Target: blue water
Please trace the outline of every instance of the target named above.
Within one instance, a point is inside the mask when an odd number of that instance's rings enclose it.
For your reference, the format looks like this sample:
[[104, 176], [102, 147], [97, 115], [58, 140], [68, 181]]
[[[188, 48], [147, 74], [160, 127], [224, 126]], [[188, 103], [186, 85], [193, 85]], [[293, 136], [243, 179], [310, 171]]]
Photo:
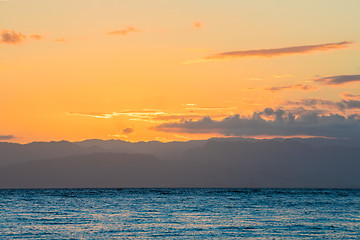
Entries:
[[144, 238], [193, 239], [234, 239], [239, 238], [274, 239], [330, 239], [360, 239], [360, 190], [317, 190], [311, 189], [305, 190], [267, 189], [55, 189], [51, 190], [0, 190], [0, 239], [135, 239]]

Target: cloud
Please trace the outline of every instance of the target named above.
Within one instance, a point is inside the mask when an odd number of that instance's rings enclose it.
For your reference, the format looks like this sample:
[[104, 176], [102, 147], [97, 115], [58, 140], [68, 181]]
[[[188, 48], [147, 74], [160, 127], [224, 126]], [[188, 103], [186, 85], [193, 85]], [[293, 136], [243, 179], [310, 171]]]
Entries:
[[351, 100], [347, 101], [343, 100], [344, 106], [345, 104], [345, 109], [360, 109], [360, 101], [358, 100]]
[[[202, 114], [190, 113], [192, 114], [184, 113], [167, 113], [162, 111], [156, 110], [147, 110], [135, 111], [127, 110], [122, 112], [102, 113], [81, 113], [69, 112], [66, 114], [102, 119], [109, 119], [115, 117], [119, 117], [124, 116], [129, 118], [129, 120], [144, 121], [156, 123], [167, 122], [177, 120], [195, 119], [199, 119], [207, 115], [206, 114]], [[211, 116], [214, 118], [221, 118], [226, 115], [220, 114], [212, 114]], [[217, 110], [215, 109], [209, 109], [212, 110]], [[198, 110], [203, 110], [202, 108]]]
[[277, 78], [292, 78], [296, 76], [289, 74], [277, 74], [279, 75], [275, 75], [272, 77]]
[[89, 117], [105, 119], [112, 118], [113, 116], [113, 114], [111, 113], [80, 113], [72, 112], [68, 112], [67, 114], [80, 116]]
[[15, 32], [14, 30], [8, 30], [2, 29], [0, 35], [0, 43], [9, 44], [19, 44], [26, 40], [26, 35], [23, 34], [19, 32]]
[[89, 117], [105, 119], [122, 116], [130, 117], [130, 120], [149, 120], [157, 116], [163, 115], [167, 115], [166, 113], [158, 110], [152, 110], [144, 109], [146, 110], [134, 111], [130, 110], [126, 110], [121, 112], [103, 113], [80, 113], [70, 112], [67, 114]]
[[329, 76], [315, 79], [314, 81], [324, 85], [340, 85], [345, 84], [351, 82], [359, 82], [360, 80], [360, 75], [336, 75], [334, 76]]
[[360, 95], [355, 95], [348, 92], [343, 92], [345, 93], [341, 93], [342, 98], [346, 100], [359, 100], [360, 102]]
[[205, 110], [207, 111], [212, 110], [216, 111], [221, 110], [227, 110], [236, 109], [236, 107], [231, 107], [215, 106], [199, 106], [196, 104], [186, 104], [185, 107], [186, 105], [185, 109], [188, 110]]
[[[26, 35], [22, 33], [18, 32], [16, 32], [13, 30], [0, 29], [0, 43], [6, 44], [10, 44], [15, 45], [23, 43], [24, 41], [28, 39], [35, 40], [40, 40], [45, 39], [45, 37], [39, 34]], [[60, 39], [53, 40], [55, 41], [62, 42], [66, 41], [66, 40], [62, 38]]]
[[339, 101], [334, 101], [326, 100], [318, 98], [309, 98], [301, 99], [297, 101], [289, 101], [285, 104], [290, 105], [303, 106], [308, 107], [312, 107], [313, 109], [317, 108], [334, 109], [339, 111], [352, 110], [360, 110], [360, 97], [359, 95], [355, 95], [348, 93], [342, 93], [343, 99]]
[[199, 119], [204, 117], [204, 115], [198, 114], [169, 114], [165, 115], [162, 115], [156, 116], [153, 118], [154, 120], [165, 121], [184, 120], [182, 119]]
[[194, 22], [193, 25], [194, 28], [199, 29], [203, 27], [203, 23], [201, 22]]
[[[300, 99], [296, 101], [289, 101], [285, 102], [285, 105], [290, 108], [287, 109], [293, 113], [295, 111], [301, 111], [305, 112], [313, 111], [319, 113], [336, 113], [345, 114], [343, 113], [352, 114], [360, 114], [360, 95], [356, 95], [346, 92], [341, 94], [342, 98], [341, 100], [335, 101], [317, 98], [308, 98]], [[291, 109], [291, 106], [295, 106], [295, 109]]]
[[296, 85], [278, 86], [277, 86], [266, 88], [264, 89], [266, 90], [274, 92], [278, 91], [291, 89], [294, 90], [312, 91], [318, 90], [319, 89], [315, 86], [304, 84], [296, 84]]
[[201, 59], [187, 61], [185, 64], [188, 63], [204, 62], [208, 61], [221, 60], [238, 58], [251, 57], [274, 57], [287, 55], [302, 54], [306, 54], [311, 53], [317, 51], [326, 51], [344, 48], [348, 47], [348, 45], [354, 42], [344, 41], [342, 42], [313, 45], [295, 46], [282, 48], [268, 49], [249, 50], [239, 51], [224, 52], [211, 55], [205, 57]]
[[38, 34], [32, 34], [34, 35], [30, 35], [30, 39], [31, 38], [35, 40], [39, 40], [44, 39], [44, 37]]
[[122, 35], [124, 36], [130, 33], [136, 32], [140, 31], [139, 30], [133, 27], [129, 26], [127, 28], [119, 30], [112, 31], [107, 34], [110, 35]]
[[313, 107], [311, 108], [323, 107], [331, 109], [343, 110], [345, 107], [345, 105], [343, 105], [342, 101], [332, 101], [319, 98], [303, 98], [305, 99], [300, 99], [296, 101], [288, 101], [287, 100], [286, 105], [294, 105], [304, 107]]
[[0, 141], [3, 140], [10, 140], [15, 138], [15, 136], [13, 135], [0, 135]]
[[129, 134], [134, 132], [134, 129], [132, 128], [124, 128], [122, 131], [123, 134]]
[[293, 114], [280, 109], [275, 110], [271, 108], [267, 108], [261, 112], [255, 112], [252, 117], [248, 117], [237, 115], [231, 115], [221, 120], [214, 120], [209, 117], [205, 117], [197, 121], [185, 121], [160, 124], [152, 129], [159, 131], [190, 133], [219, 133], [228, 136], [262, 136], [266, 135], [271, 136], [319, 136], [341, 138], [352, 138], [360, 136], [360, 120], [359, 115], [351, 115], [347, 117], [342, 115], [337, 114], [321, 115], [315, 112], [311, 113], [305, 113], [298, 115]]

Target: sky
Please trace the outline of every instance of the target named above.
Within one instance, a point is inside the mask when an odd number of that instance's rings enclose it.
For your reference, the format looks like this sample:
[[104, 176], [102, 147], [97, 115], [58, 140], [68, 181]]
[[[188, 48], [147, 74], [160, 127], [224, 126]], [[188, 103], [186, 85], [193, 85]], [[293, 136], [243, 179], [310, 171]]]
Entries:
[[360, 0], [335, 1], [331, 0], [304, 1], [272, 0], [243, 1], [235, 0], [217, 1], [213, 0], [183, 1], [153, 0], [51, 0], [0, 0], [0, 141], [24, 143], [35, 141], [78, 141], [86, 139], [118, 139], [128, 141], [184, 141], [214, 137], [249, 136], [260, 138], [278, 136], [319, 136], [331, 138], [352, 138], [360, 135], [360, 41], [359, 16]]

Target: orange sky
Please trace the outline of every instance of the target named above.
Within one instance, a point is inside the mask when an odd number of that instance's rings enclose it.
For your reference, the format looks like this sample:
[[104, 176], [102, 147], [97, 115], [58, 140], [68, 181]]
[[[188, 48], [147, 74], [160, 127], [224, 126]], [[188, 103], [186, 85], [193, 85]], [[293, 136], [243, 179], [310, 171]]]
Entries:
[[[12, 0], [0, 2], [0, 140], [20, 142], [63, 140], [75, 141], [86, 139], [120, 139], [130, 141], [142, 141], [157, 140], [162, 141], [200, 139], [225, 135], [221, 132], [211, 131], [207, 132], [169, 131], [157, 127], [162, 124], [191, 120], [196, 121], [208, 116], [219, 121], [230, 115], [238, 114], [246, 118], [269, 107], [295, 111], [291, 102], [314, 98], [335, 102], [347, 101], [345, 97], [356, 99], [360, 93], [358, 77], [360, 73], [360, 31], [358, 25], [360, 21], [360, 1], [356, 0], [343, 2], [327, 0], [311, 1], [189, 1], [169, 1], [67, 0]], [[358, 112], [358, 108], [329, 109], [329, 104], [323, 104], [316, 109], [326, 110], [325, 114], [338, 113], [346, 116]]]

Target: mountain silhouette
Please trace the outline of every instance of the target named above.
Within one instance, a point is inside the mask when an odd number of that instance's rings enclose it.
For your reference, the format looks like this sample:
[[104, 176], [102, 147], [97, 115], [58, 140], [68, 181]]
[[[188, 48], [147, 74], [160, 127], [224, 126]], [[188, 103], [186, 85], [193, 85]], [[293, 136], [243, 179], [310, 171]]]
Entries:
[[[360, 188], [360, 176], [358, 172], [360, 165], [360, 149], [341, 146], [331, 146], [317, 147], [294, 140], [273, 140], [251, 141], [233, 140], [229, 141], [213, 139], [200, 146], [185, 150], [174, 159], [161, 159], [153, 155], [128, 153], [102, 152], [75, 155], [57, 158], [39, 160], [7, 165], [0, 168], [0, 188], [83, 188], [100, 187], [104, 188], [147, 187], [228, 187], [291, 188]], [[91, 147], [83, 147], [87, 149], [95, 149]]]

